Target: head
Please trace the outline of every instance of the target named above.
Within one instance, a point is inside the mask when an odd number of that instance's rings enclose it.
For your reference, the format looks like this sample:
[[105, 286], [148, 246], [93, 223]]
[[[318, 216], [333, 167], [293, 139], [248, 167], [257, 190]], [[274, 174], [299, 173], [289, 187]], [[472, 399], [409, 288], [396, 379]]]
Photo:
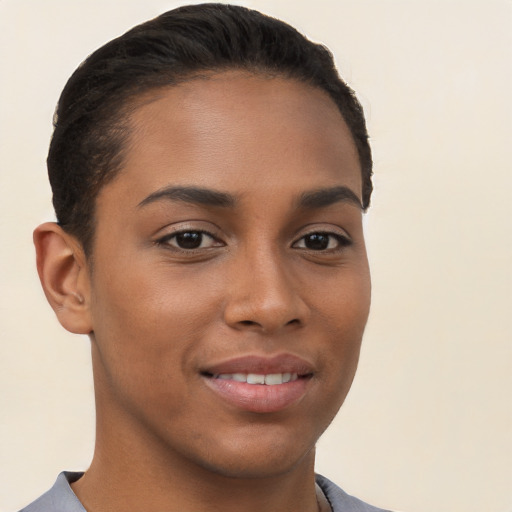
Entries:
[[70, 331], [91, 334], [97, 406], [99, 461], [116, 461], [118, 470], [146, 460], [146, 469], [180, 467], [181, 474], [198, 469], [231, 478], [258, 478], [287, 473], [298, 466], [311, 470], [315, 442], [339, 410], [354, 377], [370, 301], [370, 282], [361, 218], [371, 194], [371, 160], [362, 110], [350, 89], [339, 79], [328, 50], [312, 43], [284, 23], [240, 7], [212, 4], [180, 8], [137, 27], [97, 51], [77, 70], [62, 93], [48, 161], [59, 225], [43, 226], [36, 231], [40, 273], [45, 291], [62, 324]]
[[178, 8], [140, 25], [102, 47], [86, 59], [70, 78], [60, 98], [54, 121], [54, 132], [47, 161], [55, 211], [59, 224], [81, 242], [87, 256], [91, 256], [95, 225], [95, 202], [100, 189], [113, 179], [122, 167], [124, 154], [130, 130], [128, 121], [130, 114], [148, 91], [177, 85], [204, 75], [227, 70], [245, 70], [260, 75], [284, 77], [316, 87], [326, 92], [337, 106], [349, 129], [358, 153], [362, 178], [362, 202], [365, 209], [369, 206], [372, 189], [372, 160], [363, 111], [352, 90], [340, 77], [335, 67], [331, 53], [323, 46], [310, 41], [286, 23], [240, 6], [216, 4], [206, 4]]

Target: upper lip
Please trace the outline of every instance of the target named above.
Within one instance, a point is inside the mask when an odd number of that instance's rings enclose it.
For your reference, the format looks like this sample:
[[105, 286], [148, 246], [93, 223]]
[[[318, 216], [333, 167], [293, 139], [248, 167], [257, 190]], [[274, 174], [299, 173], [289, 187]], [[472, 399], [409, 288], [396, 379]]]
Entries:
[[306, 360], [293, 354], [285, 353], [272, 356], [246, 355], [224, 360], [220, 362], [209, 365], [202, 368], [201, 373], [211, 374], [212, 375], [242, 373], [264, 374], [287, 373], [295, 373], [300, 376], [314, 373], [313, 365]]

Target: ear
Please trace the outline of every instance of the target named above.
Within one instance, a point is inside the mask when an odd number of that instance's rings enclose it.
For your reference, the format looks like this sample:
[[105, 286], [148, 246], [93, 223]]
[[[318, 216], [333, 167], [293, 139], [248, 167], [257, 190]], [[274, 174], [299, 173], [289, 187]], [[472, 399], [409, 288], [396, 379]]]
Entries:
[[55, 312], [60, 323], [68, 331], [79, 334], [88, 334], [93, 331], [90, 310], [90, 285], [89, 274], [86, 259], [81, 244], [72, 236], [64, 231], [58, 224], [49, 222], [41, 225], [35, 229], [33, 237], [36, 250], [38, 274], [45, 294], [48, 301]]

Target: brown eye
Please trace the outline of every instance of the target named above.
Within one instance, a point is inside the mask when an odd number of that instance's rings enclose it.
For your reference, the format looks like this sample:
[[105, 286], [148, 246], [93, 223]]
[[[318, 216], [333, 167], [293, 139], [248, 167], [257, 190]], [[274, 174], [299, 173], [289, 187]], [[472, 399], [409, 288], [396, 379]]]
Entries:
[[330, 239], [329, 235], [321, 233], [315, 233], [304, 237], [304, 244], [306, 248], [314, 250], [326, 250], [329, 246]]
[[185, 233], [180, 233], [175, 236], [176, 244], [179, 247], [183, 249], [196, 249], [200, 247], [203, 241], [203, 233], [199, 232], [183, 232]]
[[159, 244], [164, 244], [183, 250], [190, 250], [203, 249], [222, 245], [222, 243], [218, 242], [213, 236], [203, 231], [190, 230], [188, 231], [183, 231], [166, 236], [159, 241]]
[[348, 238], [336, 233], [318, 232], [314, 232], [304, 236], [293, 245], [296, 247], [316, 251], [336, 250], [351, 244], [351, 242]]

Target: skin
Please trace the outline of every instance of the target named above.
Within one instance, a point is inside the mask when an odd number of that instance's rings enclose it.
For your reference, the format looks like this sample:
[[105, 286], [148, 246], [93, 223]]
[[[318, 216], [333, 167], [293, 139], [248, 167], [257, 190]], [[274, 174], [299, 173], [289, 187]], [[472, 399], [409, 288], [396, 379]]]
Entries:
[[[72, 332], [90, 333], [97, 407], [97, 442], [91, 468], [72, 487], [88, 511], [111, 510], [182, 511], [243, 510], [318, 511], [314, 485], [314, 445], [343, 402], [353, 380], [370, 303], [370, 280], [362, 228], [362, 211], [356, 200], [345, 195], [300, 205], [300, 197], [322, 189], [345, 187], [360, 201], [362, 182], [357, 152], [348, 129], [333, 101], [322, 91], [294, 81], [235, 72], [226, 72], [145, 95], [130, 120], [132, 131], [121, 173], [98, 194], [92, 270], [78, 242], [54, 224], [41, 225], [35, 233], [39, 272], [47, 296], [63, 325]], [[305, 359], [313, 370], [302, 398], [278, 412], [261, 413], [244, 411], [224, 401], [206, 385], [200, 370], [219, 361], [243, 355], [271, 356], [286, 353]], [[228, 194], [233, 204], [220, 206], [174, 197], [160, 192], [168, 187], [198, 187]], [[199, 249], [180, 249], [176, 232], [205, 232]], [[328, 243], [327, 249], [311, 249], [311, 233], [322, 233]]]

